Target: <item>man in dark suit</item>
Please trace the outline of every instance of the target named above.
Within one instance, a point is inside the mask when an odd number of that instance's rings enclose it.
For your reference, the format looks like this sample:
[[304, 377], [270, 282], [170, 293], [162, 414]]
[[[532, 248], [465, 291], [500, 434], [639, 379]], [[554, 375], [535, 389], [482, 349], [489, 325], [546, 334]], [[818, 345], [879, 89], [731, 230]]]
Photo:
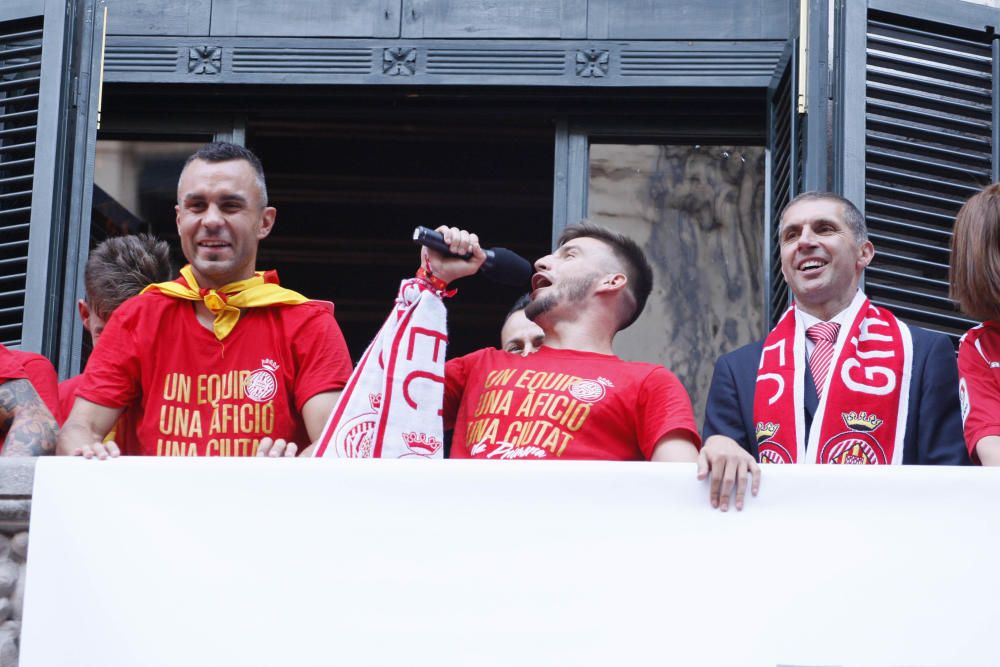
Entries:
[[958, 395], [958, 380], [954, 349], [946, 336], [902, 324], [886, 309], [873, 306], [859, 288], [862, 273], [875, 254], [862, 215], [852, 203], [835, 194], [809, 192], [795, 198], [784, 208], [779, 229], [782, 273], [796, 302], [766, 338], [723, 356], [717, 361], [707, 403], [703, 435], [704, 443], [733, 440], [763, 463], [849, 463], [966, 464]]

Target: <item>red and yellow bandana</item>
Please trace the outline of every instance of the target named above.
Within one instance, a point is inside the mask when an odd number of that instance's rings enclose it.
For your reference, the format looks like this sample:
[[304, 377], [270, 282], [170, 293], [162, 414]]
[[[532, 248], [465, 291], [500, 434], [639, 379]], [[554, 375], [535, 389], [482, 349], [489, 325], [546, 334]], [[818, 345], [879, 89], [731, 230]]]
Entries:
[[217, 340], [222, 340], [229, 335], [239, 320], [241, 308], [263, 307], [278, 304], [296, 305], [309, 301], [306, 297], [294, 291], [279, 286], [277, 271], [256, 272], [253, 277], [243, 280], [230, 283], [216, 289], [204, 289], [199, 286], [189, 264], [181, 269], [181, 278], [174, 281], [152, 284], [145, 288], [142, 293], [155, 289], [168, 296], [175, 298], [194, 301], [202, 301], [215, 316], [213, 330]]
[[912, 366], [912, 339], [908, 328], [887, 310], [878, 308], [865, 299], [850, 306], [847, 320], [853, 324], [838, 342], [806, 443], [805, 438], [804, 388], [806, 367], [804, 327], [797, 325], [794, 306], [788, 310], [765, 340], [757, 376], [754, 404], [754, 420], [761, 463], [901, 464]]

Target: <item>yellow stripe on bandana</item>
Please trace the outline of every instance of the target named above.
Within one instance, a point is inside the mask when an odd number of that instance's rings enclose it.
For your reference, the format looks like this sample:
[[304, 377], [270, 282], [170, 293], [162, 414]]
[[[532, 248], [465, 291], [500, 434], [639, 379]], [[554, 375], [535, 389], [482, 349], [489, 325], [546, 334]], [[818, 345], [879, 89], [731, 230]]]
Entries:
[[186, 265], [180, 272], [186, 284], [176, 281], [151, 284], [144, 289], [142, 293], [155, 288], [165, 295], [180, 299], [203, 302], [210, 312], [215, 315], [213, 330], [217, 339], [221, 341], [228, 336], [235, 327], [240, 317], [241, 308], [263, 307], [278, 304], [295, 305], [304, 303], [309, 300], [297, 292], [281, 287], [277, 282], [276, 272], [256, 272], [252, 278], [230, 283], [216, 289], [203, 289], [199, 287], [190, 265]]

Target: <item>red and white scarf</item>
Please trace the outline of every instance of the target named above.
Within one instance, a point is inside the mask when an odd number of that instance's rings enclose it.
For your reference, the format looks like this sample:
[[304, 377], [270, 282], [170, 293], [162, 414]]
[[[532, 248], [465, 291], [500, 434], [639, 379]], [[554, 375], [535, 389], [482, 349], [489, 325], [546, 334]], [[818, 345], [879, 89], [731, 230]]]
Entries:
[[906, 325], [895, 318], [888, 310], [875, 307], [867, 298], [858, 298], [849, 306], [844, 322], [852, 323], [845, 334], [839, 337], [811, 426], [807, 443], [805, 439], [804, 391], [806, 362], [805, 329], [797, 320], [794, 306], [789, 309], [765, 340], [757, 376], [754, 404], [754, 419], [761, 463], [798, 463], [897, 464], [902, 462], [913, 356], [911, 335]]
[[402, 281], [394, 308], [352, 374], [318, 441], [314, 456], [361, 458], [399, 458], [410, 457], [441, 458], [443, 454], [442, 407], [443, 403], [445, 354], [447, 345], [446, 310], [439, 293], [424, 281], [416, 278]]

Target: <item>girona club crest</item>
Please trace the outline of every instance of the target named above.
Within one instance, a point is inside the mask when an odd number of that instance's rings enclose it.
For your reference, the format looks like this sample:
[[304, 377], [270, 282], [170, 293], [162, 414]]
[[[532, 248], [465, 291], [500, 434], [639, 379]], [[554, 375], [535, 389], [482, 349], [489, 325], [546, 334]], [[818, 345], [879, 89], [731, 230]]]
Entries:
[[339, 456], [347, 458], [368, 458], [372, 457], [373, 439], [376, 425], [374, 419], [375, 413], [356, 416], [346, 421], [339, 427], [334, 435], [335, 446]]
[[603, 377], [599, 377], [595, 380], [579, 380], [569, 387], [569, 391], [572, 396], [578, 400], [585, 403], [596, 403], [605, 397], [606, 393], [606, 387], [614, 387], [613, 383], [609, 380]]
[[431, 459], [442, 446], [442, 441], [433, 435], [422, 432], [415, 432], [404, 432], [402, 435], [403, 440], [410, 453], [402, 456], [418, 456]]
[[756, 434], [758, 449], [759, 459], [761, 463], [775, 464], [784, 464], [792, 462], [792, 455], [784, 446], [773, 440], [781, 426], [773, 422], [758, 422], [756, 425]]
[[352, 418], [344, 422], [338, 427], [333, 436], [333, 443], [339, 457], [346, 458], [371, 458], [373, 454], [374, 438], [378, 413], [382, 398], [381, 394], [373, 393], [368, 396], [371, 411]]
[[825, 463], [855, 465], [884, 465], [888, 463], [884, 449], [872, 433], [884, 422], [873, 413], [859, 412], [842, 413], [842, 417], [849, 430], [832, 437], [822, 447], [820, 453], [820, 461]]
[[277, 393], [278, 382], [276, 372], [279, 367], [277, 363], [269, 359], [262, 359], [262, 367], [249, 374], [245, 381], [244, 387], [245, 395], [257, 402], [262, 403], [271, 400]]

